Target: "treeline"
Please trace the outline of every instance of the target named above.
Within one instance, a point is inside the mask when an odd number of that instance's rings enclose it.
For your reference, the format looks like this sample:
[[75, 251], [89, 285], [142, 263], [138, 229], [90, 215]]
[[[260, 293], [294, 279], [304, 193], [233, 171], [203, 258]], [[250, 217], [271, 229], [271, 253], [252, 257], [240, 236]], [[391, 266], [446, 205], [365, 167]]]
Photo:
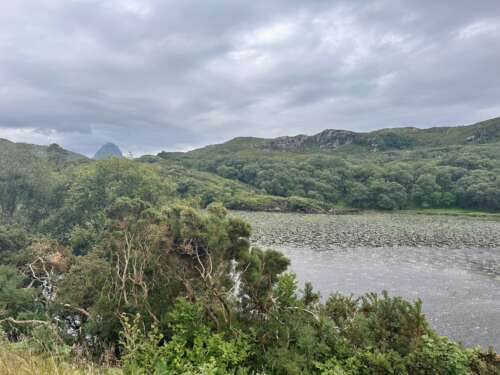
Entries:
[[404, 151], [353, 153], [340, 151], [317, 153], [274, 152], [242, 147], [240, 152], [224, 153], [216, 147], [180, 155], [160, 154], [164, 158], [178, 162], [188, 167], [214, 173], [225, 178], [241, 181], [272, 195], [285, 197], [296, 196], [308, 198], [334, 205], [347, 206], [363, 209], [378, 209], [387, 210], [421, 208], [458, 208], [494, 211], [500, 211], [500, 146], [496, 144], [486, 145], [462, 146]]
[[32, 169], [27, 161], [17, 178], [12, 178], [13, 170], [2, 176], [2, 218], [0, 224], [0, 348], [6, 342], [68, 361], [84, 357], [87, 361], [112, 363], [128, 374], [456, 374], [499, 374], [500, 363], [495, 353], [466, 348], [437, 335], [428, 325], [418, 302], [412, 303], [397, 297], [370, 294], [358, 297], [333, 294], [323, 302], [310, 284], [299, 290], [294, 276], [288, 272], [289, 260], [279, 252], [250, 247], [250, 227], [242, 220], [230, 217], [219, 203], [211, 203], [206, 210], [188, 207], [192, 197], [179, 195], [179, 183], [165, 177], [162, 166], [113, 159], [99, 162], [87, 162], [68, 168], [40, 162]]

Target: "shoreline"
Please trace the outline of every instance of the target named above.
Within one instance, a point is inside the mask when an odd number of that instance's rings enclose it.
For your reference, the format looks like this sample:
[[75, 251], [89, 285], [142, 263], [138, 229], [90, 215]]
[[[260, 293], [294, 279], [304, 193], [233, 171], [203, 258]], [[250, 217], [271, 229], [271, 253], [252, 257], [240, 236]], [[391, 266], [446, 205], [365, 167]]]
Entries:
[[475, 211], [456, 209], [441, 209], [437, 208], [423, 209], [414, 209], [394, 210], [390, 211], [384, 210], [365, 210], [354, 208], [342, 207], [334, 210], [319, 212], [288, 211], [274, 210], [257, 210], [229, 209], [229, 211], [236, 212], [250, 212], [265, 213], [288, 214], [313, 215], [324, 215], [333, 216], [373, 214], [395, 215], [399, 214], [410, 215], [447, 216], [456, 217], [466, 217], [483, 219], [500, 220], [500, 212]]

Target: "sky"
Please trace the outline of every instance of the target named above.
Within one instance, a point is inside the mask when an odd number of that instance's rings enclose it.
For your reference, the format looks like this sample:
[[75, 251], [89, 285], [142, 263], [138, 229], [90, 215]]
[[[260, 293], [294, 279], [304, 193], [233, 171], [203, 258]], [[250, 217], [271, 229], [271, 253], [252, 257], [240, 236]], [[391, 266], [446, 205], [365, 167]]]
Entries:
[[300, 134], [313, 134], [328, 128], [368, 131], [380, 128], [406, 126], [422, 127], [460, 125], [500, 116], [500, 0], [421, 0], [417, 1], [303, 0], [16, 0], [0, 2], [0, 137], [19, 142], [42, 144], [55, 143], [82, 154], [91, 155], [104, 143], [113, 142], [134, 156], [162, 151], [183, 151], [241, 136], [271, 137]]

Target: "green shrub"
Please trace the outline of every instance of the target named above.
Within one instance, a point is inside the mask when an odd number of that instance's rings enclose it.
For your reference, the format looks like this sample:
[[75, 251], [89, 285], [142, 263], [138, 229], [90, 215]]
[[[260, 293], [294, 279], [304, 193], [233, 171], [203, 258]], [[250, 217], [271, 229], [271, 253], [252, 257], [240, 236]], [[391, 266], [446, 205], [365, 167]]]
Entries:
[[456, 344], [452, 342], [447, 338], [443, 337], [423, 335], [421, 344], [416, 350], [409, 354], [406, 360], [408, 369], [410, 374], [421, 375], [433, 374], [438, 375], [466, 375], [470, 374], [469, 359], [466, 352]]
[[171, 336], [166, 339], [155, 324], [147, 331], [143, 326], [141, 317], [137, 314], [132, 322], [125, 316], [121, 316], [124, 328], [121, 335], [121, 343], [123, 347], [122, 363], [125, 372], [131, 374], [245, 374], [244, 364], [249, 356], [251, 348], [244, 335], [240, 333], [238, 338], [226, 339], [223, 333], [215, 333], [203, 322], [203, 314], [201, 306], [190, 303], [183, 299], [179, 299], [174, 309], [168, 317]]

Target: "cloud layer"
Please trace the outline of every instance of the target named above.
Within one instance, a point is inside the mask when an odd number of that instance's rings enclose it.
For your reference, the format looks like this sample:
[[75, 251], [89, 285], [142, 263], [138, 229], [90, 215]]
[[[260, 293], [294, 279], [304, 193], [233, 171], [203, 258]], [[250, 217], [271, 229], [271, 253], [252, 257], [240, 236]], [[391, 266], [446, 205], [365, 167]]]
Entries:
[[384, 127], [450, 125], [468, 123], [500, 115], [500, 4], [497, 0], [401, 1], [200, 0], [19, 0], [0, 2], [0, 136], [19, 141], [42, 143], [56, 142], [79, 153], [92, 154], [102, 144], [110, 140], [134, 154], [186, 149], [243, 135], [272, 137], [285, 134], [314, 133], [326, 128], [340, 128], [361, 131]]

